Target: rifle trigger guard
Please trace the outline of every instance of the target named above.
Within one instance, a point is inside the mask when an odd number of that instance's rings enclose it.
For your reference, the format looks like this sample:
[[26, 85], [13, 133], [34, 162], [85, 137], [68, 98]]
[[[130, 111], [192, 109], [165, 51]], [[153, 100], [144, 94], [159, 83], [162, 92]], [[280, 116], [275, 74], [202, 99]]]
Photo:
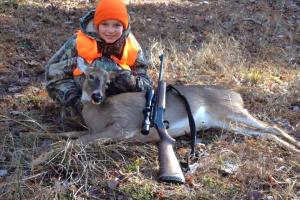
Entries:
[[168, 120], [164, 120], [163, 122], [164, 124], [166, 129], [169, 129], [169, 121]]

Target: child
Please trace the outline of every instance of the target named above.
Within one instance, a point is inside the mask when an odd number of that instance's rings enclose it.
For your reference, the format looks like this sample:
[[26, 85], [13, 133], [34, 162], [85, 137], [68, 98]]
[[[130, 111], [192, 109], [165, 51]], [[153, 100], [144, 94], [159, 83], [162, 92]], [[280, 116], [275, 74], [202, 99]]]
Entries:
[[70, 107], [74, 108], [77, 112], [81, 113], [80, 102], [82, 81], [84, 77], [81, 71], [77, 68], [76, 61], [79, 56], [83, 58], [94, 67], [101, 67], [109, 71], [121, 71], [118, 75], [112, 82], [107, 91], [109, 95], [125, 92], [129, 92], [144, 91], [152, 86], [151, 78], [147, 74], [147, 64], [141, 48], [130, 30], [129, 19], [125, 3], [121, 0], [100, 0], [95, 11], [88, 12], [81, 20], [81, 29], [68, 40], [63, 46], [48, 62], [45, 67], [46, 71], [46, 89], [50, 97], [59, 102], [63, 108]]

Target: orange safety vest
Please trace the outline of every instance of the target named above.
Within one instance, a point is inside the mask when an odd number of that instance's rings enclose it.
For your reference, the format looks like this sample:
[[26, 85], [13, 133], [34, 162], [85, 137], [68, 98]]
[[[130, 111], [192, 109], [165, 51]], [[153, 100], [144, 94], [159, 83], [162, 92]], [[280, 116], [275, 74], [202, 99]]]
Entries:
[[[97, 42], [96, 40], [89, 37], [84, 33], [80, 30], [77, 33], [76, 47], [79, 56], [82, 57], [90, 64], [96, 59], [101, 57], [102, 56], [102, 52], [98, 52]], [[134, 64], [137, 58], [138, 53], [139, 49], [139, 44], [131, 32], [126, 40], [125, 45], [123, 50], [123, 54], [121, 59], [119, 59], [113, 55], [112, 54], [111, 59], [115, 61], [118, 64], [124, 69], [127, 70], [131, 70], [131, 68]], [[78, 76], [84, 73], [78, 68], [76, 68], [73, 72], [73, 76]]]

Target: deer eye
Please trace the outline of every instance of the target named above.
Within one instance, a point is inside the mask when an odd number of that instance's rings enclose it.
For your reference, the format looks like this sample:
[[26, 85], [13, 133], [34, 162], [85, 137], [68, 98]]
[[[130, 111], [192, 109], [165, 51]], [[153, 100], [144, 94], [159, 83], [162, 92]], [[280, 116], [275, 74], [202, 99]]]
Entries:
[[95, 80], [95, 76], [91, 74], [88, 76], [89, 80], [93, 80], [91, 81]]

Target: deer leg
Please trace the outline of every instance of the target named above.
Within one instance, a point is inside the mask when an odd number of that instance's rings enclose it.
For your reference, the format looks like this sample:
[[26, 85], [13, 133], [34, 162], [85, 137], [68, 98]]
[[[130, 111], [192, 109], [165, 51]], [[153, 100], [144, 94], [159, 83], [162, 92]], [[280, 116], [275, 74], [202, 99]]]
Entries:
[[283, 140], [275, 135], [270, 133], [266, 133], [264, 132], [252, 130], [248, 128], [240, 127], [229, 126], [231, 127], [229, 129], [243, 135], [252, 136], [259, 136], [268, 139], [272, 140], [281, 145], [294, 152], [299, 153], [300, 153], [300, 149], [299, 149], [292, 144], [289, 143]]
[[81, 137], [81, 136], [89, 134], [89, 131], [85, 130], [87, 131], [73, 131], [67, 132], [57, 133], [56, 135], [63, 138], [68, 138], [75, 139]]
[[293, 145], [281, 139], [275, 135], [271, 134], [266, 134], [266, 138], [270, 139], [280, 144], [293, 151], [299, 154], [300, 153], [300, 149], [299, 149]]
[[126, 130], [122, 128], [119, 124], [115, 123], [105, 128], [100, 132], [88, 134], [80, 137], [76, 140], [76, 143], [87, 144], [93, 143], [94, 142], [98, 139], [108, 139], [117, 140], [128, 139], [132, 138], [135, 133], [133, 132], [135, 131], [130, 131], [126, 129]]
[[300, 148], [300, 142], [298, 141], [293, 137], [289, 135], [284, 131], [278, 127], [276, 126], [274, 126], [272, 127], [267, 128], [272, 130], [271, 131], [274, 133], [276, 132], [277, 133], [292, 143], [299, 148]]
[[230, 119], [239, 123], [245, 124], [246, 125], [252, 128], [255, 128], [261, 130], [261, 132], [265, 132], [274, 134], [275, 135], [280, 136], [299, 148], [300, 148], [300, 142], [299, 142], [294, 138], [286, 133], [286, 132], [275, 126], [271, 126], [255, 118], [251, 115], [249, 113], [247, 110], [243, 110], [243, 111], [244, 112], [229, 116]]

